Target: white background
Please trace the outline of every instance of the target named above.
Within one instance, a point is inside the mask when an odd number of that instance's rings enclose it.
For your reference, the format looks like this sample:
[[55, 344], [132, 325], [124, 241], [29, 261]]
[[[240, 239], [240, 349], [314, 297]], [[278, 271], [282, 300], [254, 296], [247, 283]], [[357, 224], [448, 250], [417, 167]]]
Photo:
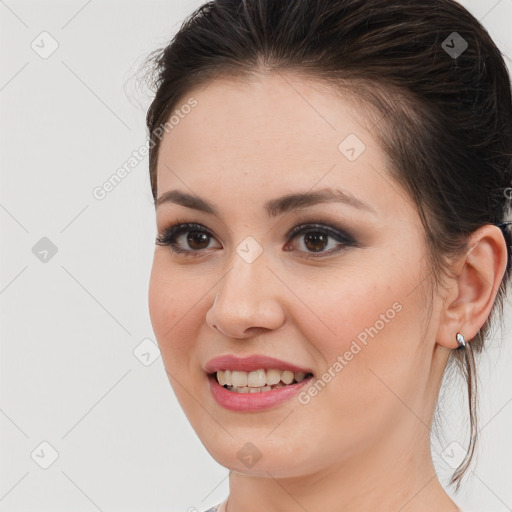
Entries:
[[[67, 511], [178, 512], [194, 507], [201, 511], [223, 500], [228, 494], [228, 471], [209, 456], [187, 421], [172, 392], [160, 357], [147, 367], [136, 358], [133, 352], [146, 337], [155, 342], [146, 303], [155, 232], [154, 214], [146, 158], [133, 169], [120, 184], [101, 201], [94, 198], [91, 190], [102, 184], [146, 142], [144, 117], [151, 98], [137, 87], [133, 76], [146, 55], [170, 39], [184, 18], [203, 2], [189, 0], [147, 1], [35, 1], [6, 0], [0, 2], [1, 43], [0, 96], [1, 185], [0, 212], [2, 250], [0, 280], [1, 321], [0, 446], [0, 511]], [[467, 511], [512, 511], [512, 450], [511, 299], [505, 305], [508, 317], [502, 342], [498, 331], [481, 363], [481, 440], [479, 461], [456, 502]], [[462, 380], [444, 391], [446, 421], [441, 442], [433, 446], [433, 456], [443, 484], [452, 471], [440, 454], [452, 441], [460, 440], [468, 417]], [[512, 0], [461, 2], [485, 25], [511, 65], [512, 47]], [[45, 30], [59, 43], [56, 52], [43, 60], [30, 45]], [[44, 264], [32, 252], [33, 246], [45, 236], [57, 247], [57, 253]], [[42, 442], [50, 443], [59, 456], [46, 470], [39, 467], [52, 453]]]

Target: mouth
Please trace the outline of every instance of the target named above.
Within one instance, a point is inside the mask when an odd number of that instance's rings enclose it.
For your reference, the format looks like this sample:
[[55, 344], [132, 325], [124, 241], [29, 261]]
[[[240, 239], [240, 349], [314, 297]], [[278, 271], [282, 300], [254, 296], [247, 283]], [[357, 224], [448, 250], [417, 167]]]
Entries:
[[291, 386], [312, 378], [314, 373], [308, 372], [296, 372], [288, 370], [282, 370], [274, 368], [269, 369], [261, 368], [250, 372], [234, 370], [220, 370], [207, 374], [209, 379], [216, 381], [219, 385], [231, 392], [244, 394], [245, 393], [265, 393], [281, 387]]

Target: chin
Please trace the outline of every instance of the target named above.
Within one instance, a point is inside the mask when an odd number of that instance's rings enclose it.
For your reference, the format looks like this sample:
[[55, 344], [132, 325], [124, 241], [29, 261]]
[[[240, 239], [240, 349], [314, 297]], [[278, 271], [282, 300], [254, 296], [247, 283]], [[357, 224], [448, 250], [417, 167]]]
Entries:
[[218, 435], [206, 438], [198, 434], [209, 454], [221, 465], [232, 471], [243, 474], [252, 476], [288, 478], [303, 476], [311, 472], [308, 455], [298, 446], [285, 445], [286, 439], [277, 437], [273, 440], [257, 439], [251, 441], [250, 437], [236, 437], [232, 438], [224, 432], [221, 442]]

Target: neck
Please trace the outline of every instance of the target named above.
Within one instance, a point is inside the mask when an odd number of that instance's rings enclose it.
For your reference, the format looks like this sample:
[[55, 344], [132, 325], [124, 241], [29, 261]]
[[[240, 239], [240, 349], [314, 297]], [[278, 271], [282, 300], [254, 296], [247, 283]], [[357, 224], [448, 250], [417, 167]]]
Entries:
[[275, 472], [262, 470], [262, 476], [253, 476], [232, 471], [230, 475], [230, 492], [225, 512], [297, 512], [327, 510], [339, 512], [397, 511], [404, 512], [459, 512], [460, 510], [447, 494], [438, 479], [431, 458], [428, 431], [419, 421], [413, 436], [408, 441], [401, 431], [383, 438], [363, 451], [351, 454], [348, 458], [317, 471], [290, 478], [275, 477]]

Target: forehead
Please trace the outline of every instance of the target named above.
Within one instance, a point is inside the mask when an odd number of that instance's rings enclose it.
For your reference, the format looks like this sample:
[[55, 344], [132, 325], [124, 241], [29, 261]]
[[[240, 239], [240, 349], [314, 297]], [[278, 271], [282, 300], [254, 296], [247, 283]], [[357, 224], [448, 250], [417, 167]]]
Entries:
[[337, 156], [337, 140], [346, 131], [358, 132], [360, 138], [367, 138], [365, 129], [358, 122], [361, 118], [361, 113], [348, 93], [343, 100], [333, 89], [324, 84], [292, 75], [269, 74], [245, 80], [218, 79], [193, 90], [182, 99], [175, 109], [179, 111], [192, 97], [197, 105], [185, 115], [181, 115], [178, 124], [165, 134], [161, 146], [162, 153], [164, 147], [173, 152], [183, 153], [185, 149], [196, 149], [195, 158], [205, 151], [215, 155], [219, 153], [236, 152], [238, 156], [252, 156], [264, 149], [270, 145], [281, 152], [288, 151], [294, 155], [306, 156], [310, 148], [330, 150]]
[[[194, 193], [214, 196], [223, 193], [246, 194], [245, 199], [249, 201], [257, 194], [275, 195], [279, 192], [303, 191], [315, 187], [340, 186], [374, 203], [386, 184], [386, 158], [376, 140], [368, 129], [360, 106], [351, 95], [343, 95], [324, 84], [295, 76], [273, 74], [245, 80], [218, 79], [191, 91], [173, 110], [178, 110], [192, 98], [196, 103], [163, 137], [160, 147], [157, 167], [158, 183], [158, 195], [172, 188], [190, 188]], [[388, 197], [388, 202], [397, 201]]]

